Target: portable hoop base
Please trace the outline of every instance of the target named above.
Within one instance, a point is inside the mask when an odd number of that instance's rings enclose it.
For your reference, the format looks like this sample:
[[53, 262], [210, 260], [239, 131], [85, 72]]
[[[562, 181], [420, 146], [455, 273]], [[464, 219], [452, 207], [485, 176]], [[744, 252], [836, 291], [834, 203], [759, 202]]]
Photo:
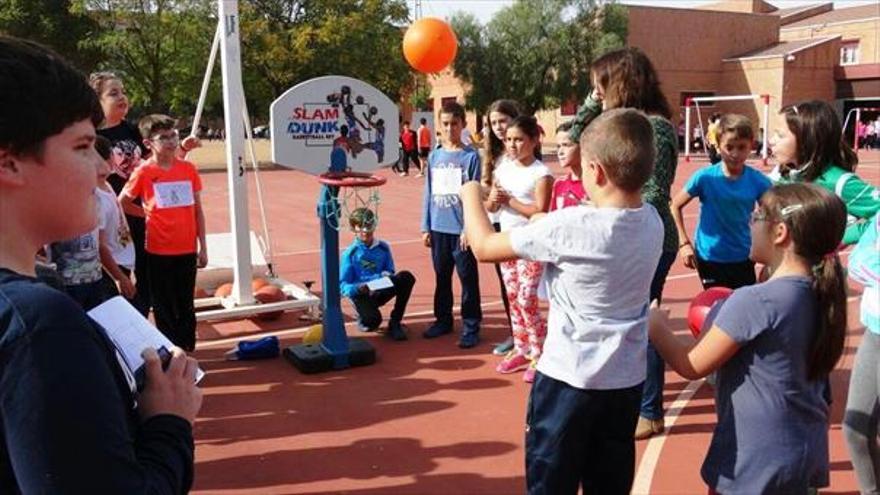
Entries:
[[[324, 184], [321, 189], [317, 210], [321, 226], [321, 258], [323, 299], [323, 339], [321, 344], [303, 344], [291, 346], [284, 350], [285, 357], [300, 371], [308, 374], [372, 364], [376, 361], [375, 349], [366, 339], [349, 339], [345, 331], [340, 302], [339, 263], [338, 209], [337, 200], [339, 186], [356, 187], [367, 187], [381, 185], [385, 181], [359, 180], [355, 183], [350, 180], [349, 173], [336, 174], [332, 179], [339, 185], [328, 185], [326, 174], [319, 179]], [[331, 223], [331, 218], [336, 224]]]

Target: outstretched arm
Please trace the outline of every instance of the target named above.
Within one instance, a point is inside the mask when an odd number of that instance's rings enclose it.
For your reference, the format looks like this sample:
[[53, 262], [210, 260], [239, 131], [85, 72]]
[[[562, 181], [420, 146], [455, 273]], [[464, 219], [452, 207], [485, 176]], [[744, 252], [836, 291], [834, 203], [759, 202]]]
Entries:
[[460, 195], [463, 203], [465, 231], [470, 247], [476, 258], [482, 262], [494, 262], [515, 259], [518, 257], [513, 249], [507, 232], [496, 233], [489, 222], [488, 217], [482, 203], [482, 191], [480, 183], [476, 181], [470, 181], [462, 186]]

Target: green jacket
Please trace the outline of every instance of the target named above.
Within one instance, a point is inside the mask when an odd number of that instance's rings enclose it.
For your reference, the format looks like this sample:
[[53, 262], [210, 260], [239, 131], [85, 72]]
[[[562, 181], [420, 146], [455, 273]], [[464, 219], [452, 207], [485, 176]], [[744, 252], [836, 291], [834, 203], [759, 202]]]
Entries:
[[[849, 172], [838, 166], [830, 164], [814, 182], [817, 185], [836, 194], [845, 204], [848, 216], [848, 222], [842, 242], [847, 245], [856, 243], [870, 224], [869, 220], [880, 210], [880, 191], [872, 185], [865, 182], [859, 177], [853, 173]], [[796, 178], [780, 179], [780, 182], [797, 182]]]

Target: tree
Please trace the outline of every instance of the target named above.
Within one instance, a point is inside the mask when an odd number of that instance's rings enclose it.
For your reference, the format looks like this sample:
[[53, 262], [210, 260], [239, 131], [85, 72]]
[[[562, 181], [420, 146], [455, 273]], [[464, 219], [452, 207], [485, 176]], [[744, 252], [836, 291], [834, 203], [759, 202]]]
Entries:
[[594, 58], [604, 52], [624, 45], [626, 37], [626, 13], [623, 7], [613, 4], [601, 4], [595, 1], [549, 0], [538, 2], [519, 0], [504, 8], [483, 28], [472, 15], [455, 14], [451, 21], [459, 39], [459, 52], [453, 67], [457, 76], [469, 86], [465, 102], [470, 109], [484, 110], [494, 99], [505, 97], [516, 99], [530, 112], [559, 106], [561, 102], [586, 95], [590, 86], [588, 67]]
[[[99, 64], [99, 68], [116, 71], [123, 79], [133, 105], [149, 112], [158, 111], [179, 115], [186, 115], [194, 110], [217, 23], [215, 8], [216, 2], [211, 0], [79, 0], [79, 7], [105, 27], [88, 43], [106, 53], [107, 57]], [[214, 84], [213, 101], [219, 100], [217, 84]]]
[[344, 75], [360, 79], [373, 85], [394, 100], [398, 100], [405, 89], [412, 85], [412, 79], [401, 52], [402, 32], [400, 26], [407, 22], [408, 10], [404, 0], [255, 0], [241, 5], [243, 61], [246, 71], [253, 75], [247, 80], [262, 88], [260, 92], [276, 97], [297, 83], [315, 77], [327, 75]]
[[69, 0], [4, 0], [0, 5], [0, 33], [32, 40], [50, 47], [84, 71], [90, 70], [103, 57], [99, 49], [88, 47], [87, 41], [99, 31], [99, 26], [90, 16], [71, 8], [73, 3]]

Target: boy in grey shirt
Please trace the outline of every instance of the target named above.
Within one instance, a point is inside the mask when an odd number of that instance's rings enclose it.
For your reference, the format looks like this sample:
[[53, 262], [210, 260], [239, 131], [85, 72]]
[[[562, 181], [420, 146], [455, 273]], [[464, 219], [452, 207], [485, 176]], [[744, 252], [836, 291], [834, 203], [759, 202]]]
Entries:
[[466, 233], [477, 259], [484, 262], [521, 258], [545, 262], [549, 292], [548, 335], [528, 407], [526, 449], [528, 493], [577, 493], [579, 484], [588, 493], [628, 493], [632, 485], [635, 455], [633, 432], [637, 421], [646, 366], [647, 324], [650, 283], [662, 250], [663, 224], [654, 207], [642, 202], [640, 190], [652, 173], [654, 159], [653, 130], [645, 114], [629, 108], [603, 112], [583, 133], [580, 141], [584, 186], [594, 204], [555, 211], [535, 223], [504, 233], [494, 233], [482, 209], [479, 184], [469, 183], [462, 188]]

